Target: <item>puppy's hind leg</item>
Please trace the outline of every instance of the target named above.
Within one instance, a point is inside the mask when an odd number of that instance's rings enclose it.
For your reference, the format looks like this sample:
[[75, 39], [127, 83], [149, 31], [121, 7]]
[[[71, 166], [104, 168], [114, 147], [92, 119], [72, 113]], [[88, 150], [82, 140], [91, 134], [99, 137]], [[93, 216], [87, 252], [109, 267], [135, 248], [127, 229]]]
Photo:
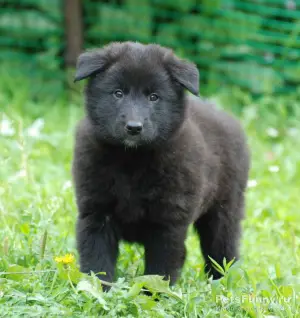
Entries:
[[241, 222], [244, 212], [244, 203], [242, 197], [236, 205], [230, 202], [218, 202], [213, 206], [202, 216], [194, 224], [198, 233], [200, 236], [200, 242], [203, 256], [205, 260], [205, 272], [210, 275], [213, 275], [213, 279], [219, 279], [222, 275], [213, 267], [209, 256], [222, 266], [224, 257], [229, 263], [234, 257], [236, 261], [239, 257], [239, 245]]

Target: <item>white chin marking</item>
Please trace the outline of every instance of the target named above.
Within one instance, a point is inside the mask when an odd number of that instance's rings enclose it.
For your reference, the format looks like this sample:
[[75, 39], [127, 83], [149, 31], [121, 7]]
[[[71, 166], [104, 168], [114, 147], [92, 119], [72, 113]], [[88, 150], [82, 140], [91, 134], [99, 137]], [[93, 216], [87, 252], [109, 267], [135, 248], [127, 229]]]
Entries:
[[136, 147], [137, 145], [138, 144], [134, 141], [130, 140], [125, 140], [124, 142], [125, 146], [130, 147]]

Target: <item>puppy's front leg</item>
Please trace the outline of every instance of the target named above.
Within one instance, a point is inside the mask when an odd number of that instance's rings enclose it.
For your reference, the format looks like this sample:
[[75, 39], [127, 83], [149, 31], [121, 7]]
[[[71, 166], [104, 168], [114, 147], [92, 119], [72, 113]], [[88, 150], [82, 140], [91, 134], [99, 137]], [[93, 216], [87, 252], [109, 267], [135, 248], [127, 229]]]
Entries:
[[82, 272], [89, 273], [92, 271], [96, 273], [101, 272], [106, 272], [106, 275], [97, 275], [100, 279], [111, 282], [113, 280], [115, 267], [118, 254], [118, 236], [116, 231], [116, 227], [112, 220], [108, 217], [103, 216], [100, 220], [96, 219], [91, 216], [87, 216], [83, 217], [79, 217], [77, 224], [77, 246], [80, 257], [80, 268]]
[[165, 227], [157, 225], [150, 227], [148, 227], [144, 234], [145, 257], [146, 259], [145, 275], [161, 275], [170, 280], [171, 285], [175, 283], [185, 260], [186, 251], [184, 243], [186, 237], [187, 229], [186, 227], [182, 227], [172, 228], [172, 226]]

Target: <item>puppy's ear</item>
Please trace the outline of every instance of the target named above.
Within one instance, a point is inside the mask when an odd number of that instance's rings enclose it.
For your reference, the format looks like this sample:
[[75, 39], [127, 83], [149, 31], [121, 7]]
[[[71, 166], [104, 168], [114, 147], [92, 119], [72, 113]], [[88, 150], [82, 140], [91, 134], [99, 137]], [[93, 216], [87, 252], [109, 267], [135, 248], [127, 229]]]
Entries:
[[89, 77], [94, 74], [104, 70], [108, 64], [108, 60], [107, 51], [103, 49], [93, 50], [85, 52], [80, 55], [77, 60], [76, 71], [74, 82], [76, 82]]
[[174, 79], [177, 81], [194, 95], [198, 96], [199, 92], [199, 72], [195, 64], [192, 63], [186, 60], [179, 59], [179, 58], [174, 55], [169, 53], [166, 58], [167, 63], [168, 67], [169, 70]]

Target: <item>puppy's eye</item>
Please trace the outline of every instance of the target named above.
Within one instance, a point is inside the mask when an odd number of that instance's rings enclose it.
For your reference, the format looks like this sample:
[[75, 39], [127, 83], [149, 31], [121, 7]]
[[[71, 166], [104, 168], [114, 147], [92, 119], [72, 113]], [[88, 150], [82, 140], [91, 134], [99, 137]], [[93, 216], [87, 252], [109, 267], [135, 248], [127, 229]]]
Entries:
[[154, 102], [158, 100], [159, 98], [157, 94], [153, 93], [149, 95], [149, 100], [152, 102]]
[[122, 90], [118, 89], [116, 90], [115, 90], [113, 94], [117, 99], [121, 99], [123, 96], [124, 95]]

